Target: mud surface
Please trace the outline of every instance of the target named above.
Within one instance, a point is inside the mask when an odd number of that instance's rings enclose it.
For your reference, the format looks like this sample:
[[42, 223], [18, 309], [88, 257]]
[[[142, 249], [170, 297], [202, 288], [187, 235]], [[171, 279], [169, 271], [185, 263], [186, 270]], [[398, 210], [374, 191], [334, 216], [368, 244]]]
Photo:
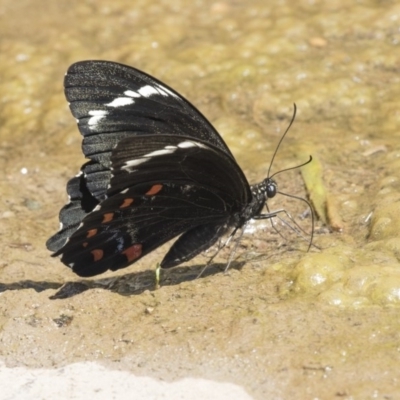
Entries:
[[[56, 368], [78, 362], [97, 362], [108, 367], [171, 381], [189, 376], [239, 384], [255, 399], [400, 399], [399, 369], [400, 365], [400, 81], [400, 5], [395, 2], [248, 1], [244, 2], [126, 1], [1, 1], [0, 6], [0, 194], [0, 358], [9, 367]], [[291, 118], [295, 101], [298, 115], [274, 162], [273, 172], [305, 162], [311, 154], [322, 169], [323, 182], [340, 222], [341, 231], [333, 230], [316, 220], [314, 239], [316, 247], [305, 253], [307, 244], [277, 223], [286, 240], [275, 233], [267, 220], [254, 223], [242, 239], [237, 258], [226, 275], [223, 271], [232, 246], [219, 254], [218, 261], [196, 280], [209, 254], [162, 274], [162, 288], [154, 289], [154, 268], [167, 249], [161, 248], [128, 269], [87, 280], [80, 279], [47, 252], [44, 243], [58, 228], [58, 210], [66, 202], [65, 182], [78, 171], [83, 160], [80, 150], [81, 138], [63, 95], [63, 76], [69, 64], [82, 59], [107, 59], [131, 65], [150, 73], [182, 93], [206, 115], [220, 131], [252, 184], [265, 178], [274, 149]], [[304, 203], [278, 195], [270, 205], [271, 209], [285, 208], [309, 232], [310, 220]], [[306, 191], [299, 171], [289, 171], [276, 176], [282, 192], [305, 197]]]

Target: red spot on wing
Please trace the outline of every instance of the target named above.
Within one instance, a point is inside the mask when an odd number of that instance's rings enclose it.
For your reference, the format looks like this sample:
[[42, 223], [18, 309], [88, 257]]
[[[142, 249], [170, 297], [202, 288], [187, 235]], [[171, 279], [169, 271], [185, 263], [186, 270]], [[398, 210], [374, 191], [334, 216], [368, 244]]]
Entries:
[[126, 198], [120, 206], [120, 208], [125, 208], [131, 205], [134, 201], [134, 199], [132, 198]]
[[102, 223], [107, 223], [113, 220], [114, 214], [115, 213], [106, 213], [103, 215], [103, 219]]
[[142, 245], [140, 244], [134, 244], [122, 252], [127, 258], [129, 263], [135, 260], [141, 256], [142, 252]]
[[83, 242], [82, 244], [82, 248], [83, 246], [84, 248], [88, 246], [88, 242]]
[[95, 235], [96, 235], [98, 230], [96, 229], [91, 229], [87, 231], [87, 236], [85, 237], [89, 238]]
[[162, 184], [156, 184], [152, 186], [148, 192], [146, 192], [146, 195], [151, 196], [156, 194], [160, 192], [163, 186]]
[[91, 252], [94, 258], [94, 261], [98, 261], [103, 258], [104, 252], [103, 250], [99, 249], [94, 249], [96, 250], [92, 250]]

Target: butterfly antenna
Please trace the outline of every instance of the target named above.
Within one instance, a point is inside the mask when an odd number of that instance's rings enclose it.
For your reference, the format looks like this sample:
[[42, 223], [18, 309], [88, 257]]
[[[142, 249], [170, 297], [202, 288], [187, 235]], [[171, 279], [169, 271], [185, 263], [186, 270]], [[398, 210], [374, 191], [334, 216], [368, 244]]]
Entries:
[[268, 178], [272, 179], [275, 176], [283, 172], [289, 171], [292, 170], [303, 167], [304, 166], [308, 164], [312, 161], [312, 156], [310, 155], [309, 159], [305, 162], [299, 165], [292, 167], [287, 168], [279, 171], [275, 173], [271, 176]]
[[292, 118], [289, 124], [284, 133], [281, 137], [276, 148], [272, 157], [268, 171], [267, 177], [270, 177], [270, 171], [272, 167], [275, 157], [280, 147], [280, 146], [286, 135], [290, 129], [295, 119], [297, 110], [297, 107], [295, 103], [293, 103], [294, 108]]

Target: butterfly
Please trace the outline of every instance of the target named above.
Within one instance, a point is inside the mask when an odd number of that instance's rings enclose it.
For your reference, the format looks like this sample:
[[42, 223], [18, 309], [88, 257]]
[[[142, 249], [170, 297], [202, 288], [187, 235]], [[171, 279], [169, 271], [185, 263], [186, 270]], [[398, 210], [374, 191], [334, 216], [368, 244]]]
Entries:
[[46, 246], [79, 276], [87, 277], [127, 267], [170, 240], [178, 237], [160, 263], [161, 268], [171, 268], [191, 259], [214, 244], [223, 236], [243, 228], [250, 219], [273, 218], [274, 213], [261, 214], [267, 199], [274, 197], [278, 189], [275, 180], [268, 177], [258, 184], [250, 185], [225, 142], [206, 118], [190, 103], [174, 90], [153, 77], [132, 67], [109, 61], [81, 61], [70, 66], [64, 80], [65, 94], [83, 137], [82, 150], [88, 161], [81, 168], [80, 173], [67, 183], [67, 192], [71, 201], [60, 210], [60, 230], [47, 241]]

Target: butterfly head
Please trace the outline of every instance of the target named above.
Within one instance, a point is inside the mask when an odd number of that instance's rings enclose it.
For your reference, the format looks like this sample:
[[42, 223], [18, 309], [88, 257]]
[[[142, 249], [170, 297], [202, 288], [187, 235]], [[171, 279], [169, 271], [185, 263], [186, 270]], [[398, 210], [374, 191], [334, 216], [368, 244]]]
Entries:
[[265, 193], [267, 198], [274, 198], [278, 190], [278, 186], [275, 180], [271, 178], [268, 178], [264, 180], [265, 189]]

